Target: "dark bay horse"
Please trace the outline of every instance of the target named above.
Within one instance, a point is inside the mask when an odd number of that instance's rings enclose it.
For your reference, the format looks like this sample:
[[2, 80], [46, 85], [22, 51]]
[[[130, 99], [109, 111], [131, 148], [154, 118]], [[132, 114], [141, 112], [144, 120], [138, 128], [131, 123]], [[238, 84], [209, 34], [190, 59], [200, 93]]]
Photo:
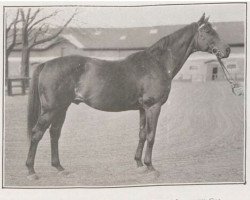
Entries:
[[225, 58], [229, 56], [230, 52], [229, 46], [220, 40], [219, 36], [208, 21], [204, 14], [199, 21], [191, 24], [161, 39], [151, 46], [142, 51], [133, 54], [122, 60], [116, 61], [109, 61], [73, 55], [57, 58], [46, 62], [38, 66], [33, 74], [30, 88], [28, 108], [28, 135], [30, 139], [30, 146], [26, 163], [29, 172], [28, 179], [37, 179], [34, 168], [34, 163], [37, 147], [46, 130], [50, 127], [51, 149], [51, 157], [52, 165], [60, 172], [64, 172], [59, 160], [58, 143], [62, 126], [64, 122], [67, 109], [72, 102], [78, 104], [82, 102], [96, 109], [104, 111], [116, 112], [130, 110], [139, 110], [140, 116], [140, 122], [139, 141], [135, 156], [138, 168], [143, 166], [142, 159], [142, 154], [145, 141], [147, 141], [144, 163], [149, 170], [154, 170], [151, 160], [158, 118], [161, 110], [161, 106], [167, 101], [171, 86], [172, 80], [192, 53], [198, 51], [208, 52], [214, 54], [220, 58]]

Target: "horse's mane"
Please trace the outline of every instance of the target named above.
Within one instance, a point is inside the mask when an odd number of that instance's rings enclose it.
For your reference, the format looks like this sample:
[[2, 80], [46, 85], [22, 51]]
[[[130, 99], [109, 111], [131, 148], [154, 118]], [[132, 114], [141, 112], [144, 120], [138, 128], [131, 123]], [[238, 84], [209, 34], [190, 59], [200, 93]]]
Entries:
[[180, 39], [183, 34], [184, 33], [188, 31], [188, 29], [192, 29], [190, 30], [194, 31], [194, 25], [197, 23], [192, 23], [180, 29], [169, 35], [164, 37], [159, 40], [154, 44], [146, 49], [145, 51], [149, 52], [151, 54], [156, 55], [154, 56], [162, 55], [162, 53], [166, 51], [168, 47], [172, 45], [171, 44], [177, 40], [181, 40]]
[[[187, 25], [171, 34], [164, 37], [159, 40], [151, 46], [145, 49], [134, 53], [128, 56], [127, 58], [130, 59], [134, 60], [138, 62], [140, 59], [144, 59], [144, 57], [150, 55], [150, 56], [154, 56], [157, 60], [168, 48], [170, 48], [173, 43], [177, 41], [180, 43], [186, 41], [186, 37], [188, 37], [196, 31], [196, 26], [194, 25], [198, 23], [193, 23], [188, 25]], [[187, 36], [183, 38], [184, 33], [186, 33], [185, 36]], [[191, 34], [187, 34], [191, 32]]]

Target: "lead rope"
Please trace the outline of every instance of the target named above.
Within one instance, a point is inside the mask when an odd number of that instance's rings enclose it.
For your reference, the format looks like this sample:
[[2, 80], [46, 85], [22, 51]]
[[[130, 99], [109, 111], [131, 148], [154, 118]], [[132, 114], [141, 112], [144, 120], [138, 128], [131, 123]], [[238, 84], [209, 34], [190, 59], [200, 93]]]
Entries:
[[225, 66], [221, 59], [217, 57], [217, 59], [220, 64], [222, 68], [226, 78], [230, 85], [231, 85], [232, 91], [235, 95], [239, 96], [244, 95], [243, 87], [238, 84], [232, 77]]

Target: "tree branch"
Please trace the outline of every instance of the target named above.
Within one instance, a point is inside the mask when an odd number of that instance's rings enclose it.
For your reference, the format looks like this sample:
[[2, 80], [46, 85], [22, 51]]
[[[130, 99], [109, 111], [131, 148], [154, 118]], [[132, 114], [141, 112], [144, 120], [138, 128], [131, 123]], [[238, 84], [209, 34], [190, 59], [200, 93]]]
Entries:
[[29, 8], [26, 16], [26, 20], [27, 24], [29, 23], [29, 19], [31, 11], [31, 8]]
[[25, 21], [25, 15], [23, 9], [20, 9], [22, 20], [23, 21]]
[[28, 31], [31, 31], [33, 27], [47, 19], [52, 17], [56, 15], [58, 12], [59, 11], [56, 11], [54, 12], [49, 15], [45, 17], [40, 19], [41, 20], [38, 20], [32, 24], [30, 24], [30, 28], [29, 26]]
[[[49, 28], [49, 25], [42, 24], [39, 28], [35, 30], [35, 28], [32, 36], [29, 40], [29, 48], [32, 48], [34, 44], [35, 44], [37, 39], [39, 35], [45, 35], [47, 32]], [[44, 28], [45, 26], [45, 30]], [[31, 33], [30, 34], [31, 36]]]
[[58, 40], [46, 46], [41, 49], [35, 49], [35, 51], [44, 51], [49, 49], [63, 42], [65, 40], [61, 39], [59, 40]]
[[56, 33], [46, 38], [36, 41], [31, 47], [31, 48], [35, 46], [36, 45], [44, 43], [49, 41], [57, 37], [64, 29], [71, 21], [72, 20], [76, 13], [74, 13], [71, 17], [60, 30]]
[[6, 29], [6, 36], [8, 34], [10, 30], [13, 25], [20, 22], [22, 20], [18, 20], [19, 13], [19, 9], [18, 8], [17, 13], [15, 19], [12, 21]]
[[17, 29], [16, 26], [18, 22], [19, 12], [19, 8], [16, 15], [16, 17], [12, 23], [10, 24], [13, 24], [7, 28], [9, 28], [9, 29], [5, 31], [7, 32], [6, 35], [7, 36], [6, 41], [8, 37], [8, 33], [10, 30], [12, 25], [13, 25], [13, 32], [11, 36], [12, 36], [12, 40], [11, 44], [7, 47], [6, 52], [8, 56], [13, 49], [16, 44]]
[[29, 26], [35, 19], [37, 15], [38, 15], [41, 10], [39, 7], [34, 13], [28, 20], [29, 20], [28, 23]]
[[23, 25], [22, 25], [24, 30], [25, 26], [27, 26], [26, 19], [25, 18], [25, 14], [23, 9], [20, 9], [21, 16], [21, 20]]
[[10, 24], [6, 29], [6, 35], [7, 35], [14, 24], [17, 23], [21, 22], [21, 20], [16, 20], [15, 18], [15, 20], [10, 23]]

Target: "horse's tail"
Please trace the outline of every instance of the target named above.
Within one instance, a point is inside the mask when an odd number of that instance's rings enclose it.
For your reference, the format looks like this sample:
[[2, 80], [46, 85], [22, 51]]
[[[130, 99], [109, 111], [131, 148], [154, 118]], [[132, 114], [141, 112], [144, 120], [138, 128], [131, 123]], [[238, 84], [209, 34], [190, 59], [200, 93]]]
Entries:
[[40, 73], [42, 70], [44, 66], [44, 63], [37, 66], [37, 67], [34, 71], [32, 76], [29, 91], [28, 102], [28, 106], [27, 125], [27, 132], [29, 141], [31, 140], [32, 134], [32, 130], [36, 124], [40, 113], [41, 108], [41, 104], [39, 96], [38, 88], [39, 78]]

